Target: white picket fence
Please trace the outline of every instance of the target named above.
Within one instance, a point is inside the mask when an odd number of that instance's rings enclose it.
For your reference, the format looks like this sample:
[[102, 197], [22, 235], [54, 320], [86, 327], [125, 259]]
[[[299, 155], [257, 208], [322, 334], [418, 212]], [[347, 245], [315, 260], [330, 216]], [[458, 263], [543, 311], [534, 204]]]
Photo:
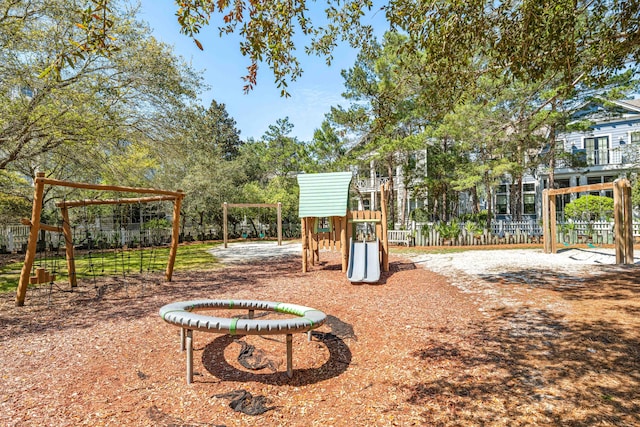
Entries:
[[[540, 243], [542, 234], [541, 226], [534, 221], [493, 221], [490, 229], [485, 229], [481, 234], [473, 235], [465, 228], [464, 222], [460, 224], [461, 234], [453, 241], [445, 241], [433, 223], [413, 223], [410, 230], [388, 230], [389, 244], [408, 246], [477, 245], [492, 245], [522, 243]], [[73, 228], [73, 245], [98, 247], [101, 245], [110, 247], [137, 246], [141, 241], [144, 246], [168, 244], [171, 239], [171, 228], [140, 230], [139, 224], [131, 224], [126, 228], [115, 230], [107, 230], [89, 226], [86, 230], [83, 226]], [[568, 244], [584, 243], [603, 244], [613, 244], [614, 235], [612, 222], [575, 222], [567, 224], [558, 224], [558, 242]], [[28, 241], [30, 227], [22, 225], [0, 225], [0, 253], [9, 253], [24, 252]], [[49, 247], [64, 247], [63, 236], [59, 233], [46, 233], [45, 241]], [[634, 222], [633, 227], [635, 237], [640, 239], [640, 222]], [[197, 236], [198, 230], [185, 230], [184, 236]]]
[[[460, 223], [460, 234], [456, 239], [448, 240], [444, 239], [437, 230], [436, 224], [430, 223], [414, 223], [410, 230], [388, 230], [389, 243], [393, 244], [411, 246], [434, 246], [453, 245], [460, 246], [540, 243], [542, 236], [541, 226], [536, 221], [493, 221], [489, 230], [485, 229], [480, 233], [473, 234], [467, 230], [464, 223]], [[566, 244], [588, 243], [599, 244], [612, 244], [614, 240], [613, 222], [574, 222], [566, 224], [558, 224], [558, 242]], [[634, 236], [640, 237], [640, 222], [635, 222], [633, 226]]]
[[[141, 230], [139, 224], [129, 224], [126, 228], [114, 229], [105, 229], [95, 226], [77, 226], [72, 228], [73, 242], [74, 246], [89, 248], [108, 248], [128, 246], [135, 247], [141, 244], [146, 247], [162, 245], [171, 242], [171, 228], [158, 228]], [[24, 252], [28, 242], [30, 227], [22, 225], [6, 225], [0, 229], [0, 252], [9, 253]], [[50, 233], [45, 233], [44, 241], [48, 248], [64, 248], [64, 236], [60, 233]]]

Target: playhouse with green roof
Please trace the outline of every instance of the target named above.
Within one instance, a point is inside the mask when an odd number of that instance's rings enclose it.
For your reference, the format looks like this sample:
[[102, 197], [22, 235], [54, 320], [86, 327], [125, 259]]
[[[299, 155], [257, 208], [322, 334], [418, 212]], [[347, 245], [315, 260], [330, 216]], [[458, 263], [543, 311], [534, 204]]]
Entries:
[[[346, 272], [349, 265], [350, 246], [349, 242], [355, 235], [355, 229], [354, 224], [361, 223], [375, 224], [375, 233], [379, 242], [379, 261], [383, 271], [388, 271], [388, 247], [386, 217], [386, 204], [382, 203], [382, 211], [352, 211], [348, 210], [349, 200], [349, 193], [352, 177], [352, 172], [337, 172], [333, 173], [303, 174], [298, 175], [298, 182], [300, 190], [299, 209], [299, 216], [301, 220], [302, 255], [302, 272], [307, 272], [309, 262], [313, 266], [319, 259], [319, 253], [320, 249], [340, 251], [342, 255], [342, 271]], [[386, 193], [384, 186], [381, 190], [384, 198]]]

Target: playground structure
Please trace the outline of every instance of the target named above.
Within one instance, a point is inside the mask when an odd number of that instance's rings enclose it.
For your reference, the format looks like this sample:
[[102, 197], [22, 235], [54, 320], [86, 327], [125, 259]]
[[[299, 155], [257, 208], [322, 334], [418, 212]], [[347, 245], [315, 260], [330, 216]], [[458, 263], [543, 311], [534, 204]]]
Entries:
[[222, 204], [223, 212], [223, 232], [224, 248], [227, 248], [228, 244], [228, 208], [277, 208], [277, 233], [278, 245], [282, 246], [282, 204], [279, 202], [275, 204], [259, 203], [229, 203], [225, 202]]
[[[298, 175], [300, 188], [300, 207], [302, 250], [302, 272], [307, 273], [309, 263], [313, 265], [320, 261], [319, 254], [321, 249], [340, 251], [342, 256], [342, 272], [346, 272], [350, 281], [358, 282], [362, 281], [375, 282], [379, 280], [380, 270], [389, 271], [386, 202], [381, 203], [381, 211], [348, 211], [349, 188], [352, 176], [351, 172], [341, 173], [304, 174]], [[358, 230], [358, 225], [374, 225], [373, 232]], [[386, 201], [388, 190], [384, 184], [381, 188], [381, 200]]]
[[[37, 269], [35, 277], [30, 274], [35, 260], [37, 247], [38, 235], [41, 230], [60, 233], [64, 235], [66, 257], [70, 288], [77, 287], [76, 270], [74, 256], [74, 249], [71, 226], [69, 218], [69, 208], [81, 206], [144, 203], [160, 201], [173, 201], [173, 211], [172, 235], [169, 253], [169, 258], [165, 273], [165, 281], [171, 281], [179, 239], [179, 220], [181, 204], [185, 193], [156, 189], [81, 183], [46, 178], [44, 173], [39, 172], [34, 181], [34, 196], [31, 221], [26, 219], [22, 222], [30, 226], [28, 242], [16, 296], [16, 306], [24, 306], [28, 284], [42, 283], [55, 280], [54, 276], [41, 269]], [[103, 200], [96, 199], [58, 202], [56, 206], [60, 209], [62, 217], [62, 226], [47, 225], [41, 222], [41, 217], [45, 185], [91, 190], [146, 194], [154, 194], [155, 196], [135, 198]]]
[[[326, 315], [322, 311], [312, 308], [293, 304], [251, 300], [197, 300], [195, 301], [177, 302], [163, 306], [160, 310], [159, 314], [166, 322], [181, 327], [181, 350], [186, 352], [186, 380], [189, 385], [193, 380], [193, 330], [232, 335], [271, 335], [286, 334], [287, 356], [287, 374], [290, 379], [293, 375], [292, 354], [292, 333], [309, 332], [325, 323]], [[248, 318], [227, 318], [210, 316], [194, 313], [200, 309], [248, 309]], [[284, 319], [270, 319], [258, 320], [254, 319], [255, 310], [261, 310], [294, 315], [299, 317]]]
[[616, 264], [634, 264], [633, 245], [634, 241], [633, 232], [633, 222], [631, 192], [631, 183], [625, 179], [617, 179], [613, 182], [557, 189], [544, 189], [543, 194], [543, 225], [544, 253], [557, 253], [556, 195], [607, 190], [613, 190], [614, 200], [614, 221]]

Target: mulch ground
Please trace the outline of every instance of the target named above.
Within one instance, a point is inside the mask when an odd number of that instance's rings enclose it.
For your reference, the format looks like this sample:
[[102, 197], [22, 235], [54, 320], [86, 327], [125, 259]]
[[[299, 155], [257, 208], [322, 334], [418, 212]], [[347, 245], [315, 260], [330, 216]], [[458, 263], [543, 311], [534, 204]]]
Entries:
[[[7, 426], [314, 426], [525, 426], [538, 425], [587, 426], [640, 426], [640, 295], [638, 267], [613, 267], [596, 277], [557, 275], [552, 271], [529, 271], [478, 278], [438, 275], [396, 255], [391, 260], [391, 268], [379, 284], [351, 284], [340, 270], [338, 255], [322, 253], [323, 262], [302, 275], [300, 257], [199, 272], [175, 273], [171, 284], [150, 276], [83, 284], [73, 292], [45, 286], [29, 290], [25, 307], [14, 307], [14, 294], [0, 294], [0, 425]], [[160, 307], [171, 302], [201, 298], [254, 299], [289, 302], [317, 308], [328, 314], [328, 322], [313, 333], [310, 342], [305, 334], [294, 335], [294, 378], [286, 377], [285, 336], [235, 337], [194, 332], [194, 384], [185, 384], [185, 354], [179, 350], [179, 328], [166, 323], [157, 315]], [[237, 362], [243, 340], [272, 363], [262, 370], [249, 370]], [[265, 413], [249, 416], [229, 406], [239, 390], [252, 394], [254, 403], [264, 403]], [[483, 292], [461, 291], [456, 281], [476, 282]]]

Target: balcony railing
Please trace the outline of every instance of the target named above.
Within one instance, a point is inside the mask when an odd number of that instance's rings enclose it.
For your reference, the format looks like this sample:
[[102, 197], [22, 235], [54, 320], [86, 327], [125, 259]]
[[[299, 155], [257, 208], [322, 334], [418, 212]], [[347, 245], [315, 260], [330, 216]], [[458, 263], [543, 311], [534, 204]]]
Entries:
[[381, 185], [385, 184], [389, 181], [389, 177], [381, 177], [373, 179], [369, 178], [357, 178], [356, 183], [356, 188], [361, 192], [369, 192], [378, 191]]

